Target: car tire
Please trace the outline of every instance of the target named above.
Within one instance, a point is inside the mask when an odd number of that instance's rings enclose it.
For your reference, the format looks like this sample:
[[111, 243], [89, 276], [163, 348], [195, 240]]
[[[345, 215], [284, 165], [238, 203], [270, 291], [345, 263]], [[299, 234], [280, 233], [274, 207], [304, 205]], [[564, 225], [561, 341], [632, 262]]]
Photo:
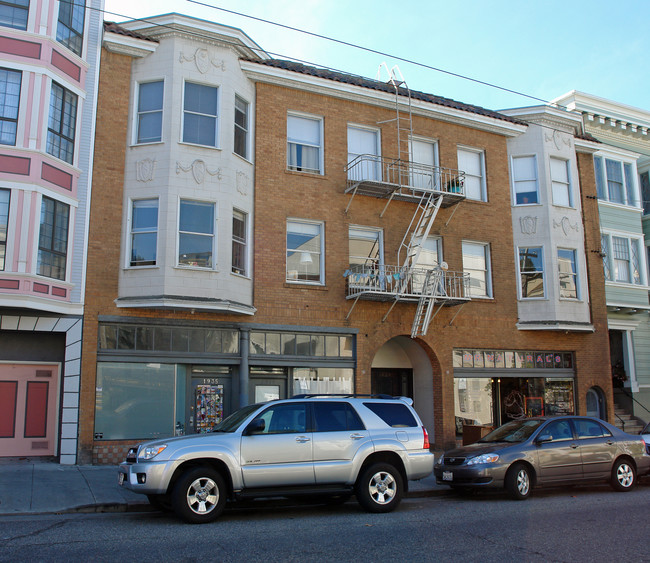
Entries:
[[623, 459], [616, 461], [612, 469], [611, 480], [611, 485], [614, 490], [623, 492], [631, 490], [636, 483], [636, 472], [634, 467], [628, 460]]
[[213, 468], [205, 467], [198, 467], [187, 471], [180, 477], [174, 486], [171, 499], [174, 512], [183, 520], [189, 523], [198, 524], [212, 522], [223, 512], [226, 500], [226, 488], [224, 480], [220, 473]]
[[530, 468], [526, 465], [522, 463], [517, 463], [510, 467], [506, 475], [505, 482], [505, 488], [509, 496], [515, 500], [525, 500], [530, 496], [532, 487], [532, 477]]
[[147, 497], [151, 506], [155, 509], [164, 512], [168, 512], [173, 510], [172, 508], [171, 501], [169, 496], [165, 494], [148, 494]]
[[360, 505], [367, 511], [373, 513], [387, 513], [397, 508], [403, 496], [403, 480], [399, 471], [392, 465], [388, 463], [375, 463], [364, 469], [358, 478], [355, 487], [355, 494]]

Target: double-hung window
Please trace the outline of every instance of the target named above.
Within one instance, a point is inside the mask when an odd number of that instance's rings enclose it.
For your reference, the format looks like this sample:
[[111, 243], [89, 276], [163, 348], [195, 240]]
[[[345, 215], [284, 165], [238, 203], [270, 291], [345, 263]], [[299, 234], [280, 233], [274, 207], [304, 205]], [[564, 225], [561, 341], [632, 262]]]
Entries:
[[0, 26], [3, 26], [23, 30], [27, 30], [27, 25], [29, 10], [29, 0], [0, 0]]
[[470, 277], [470, 288], [469, 292], [471, 297], [480, 297], [491, 298], [492, 294], [489, 245], [485, 243], [462, 241], [462, 251], [463, 269], [464, 273], [469, 273]]
[[545, 296], [544, 285], [544, 259], [542, 247], [522, 247], [518, 248], [519, 258], [520, 293], [522, 299], [535, 298], [542, 298]]
[[576, 261], [576, 251], [572, 249], [566, 249], [558, 248], [557, 253], [558, 266], [559, 286], [560, 290], [559, 297], [563, 299], [579, 299], [577, 270]]
[[634, 179], [634, 167], [632, 163], [599, 156], [595, 156], [594, 161], [598, 199], [624, 205], [633, 206], [638, 206], [637, 190]]
[[358, 126], [348, 125], [347, 137], [348, 145], [348, 179], [354, 181], [381, 181], [381, 176], [380, 139], [378, 130]]
[[604, 267], [605, 277], [607, 281], [638, 285], [642, 285], [644, 282], [642, 275], [642, 260], [643, 256], [641, 239], [605, 233], [601, 233], [601, 244], [604, 255]]
[[234, 152], [240, 156], [246, 159], [248, 158], [249, 119], [249, 103], [238, 96], [235, 96], [235, 111], [234, 134]]
[[572, 207], [572, 197], [569, 173], [569, 162], [566, 160], [550, 157], [550, 167], [553, 204], [559, 206], [568, 207]]
[[69, 206], [59, 201], [43, 196], [41, 208], [40, 227], [38, 250], [37, 269], [38, 274], [44, 276], [61, 280], [65, 280], [68, 243], [69, 218], [70, 210]]
[[185, 81], [184, 97], [183, 142], [212, 147], [217, 147], [218, 131], [218, 88]]
[[247, 254], [247, 214], [237, 210], [233, 210], [232, 237], [232, 272], [239, 275], [246, 276], [248, 272], [247, 263], [248, 259]]
[[288, 114], [287, 119], [287, 166], [289, 170], [319, 174], [323, 174], [323, 161], [322, 138], [323, 122], [322, 118], [309, 116]]
[[10, 190], [4, 189], [0, 189], [0, 271], [5, 270], [6, 252], [9, 210], [10, 198]]
[[213, 268], [214, 262], [213, 258], [215, 246], [215, 204], [211, 202], [205, 202], [185, 199], [181, 199], [179, 216], [178, 265], [202, 268]]
[[0, 144], [11, 145], [15, 145], [16, 141], [18, 117], [22, 72], [5, 69], [0, 69]]
[[293, 282], [323, 283], [323, 262], [324, 250], [323, 223], [318, 222], [306, 221], [292, 219], [287, 221], [286, 252], [286, 280]]
[[514, 191], [514, 200], [516, 205], [536, 204], [539, 203], [539, 197], [537, 167], [537, 160], [535, 155], [529, 156], [517, 156], [512, 158], [512, 168]]
[[46, 149], [48, 153], [70, 164], [73, 164], [77, 107], [77, 96], [73, 93], [59, 85], [53, 82], [51, 87], [50, 110], [48, 125], [47, 144]]
[[158, 198], [135, 200], [132, 202], [131, 225], [131, 247], [130, 266], [149, 266], [156, 265], [157, 253], [158, 213]]
[[352, 226], [349, 229], [349, 266], [352, 273], [365, 273], [377, 271], [383, 263], [383, 233], [380, 229]]
[[648, 216], [650, 213], [650, 171], [645, 171], [639, 175], [640, 181], [640, 186], [642, 198], [643, 214]]
[[411, 153], [410, 156], [410, 185], [417, 188], [432, 190], [440, 190], [440, 172], [438, 168], [438, 149], [436, 141], [412, 138], [410, 144]]
[[468, 199], [480, 201], [487, 201], [485, 175], [484, 152], [480, 150], [459, 147], [457, 151], [458, 167], [460, 170], [465, 172], [465, 194]]
[[161, 142], [162, 138], [163, 96], [164, 82], [162, 80], [139, 84], [137, 128], [137, 144]]
[[60, 0], [59, 5], [59, 12], [56, 39], [77, 55], [81, 55], [82, 51], [85, 13], [85, 0]]

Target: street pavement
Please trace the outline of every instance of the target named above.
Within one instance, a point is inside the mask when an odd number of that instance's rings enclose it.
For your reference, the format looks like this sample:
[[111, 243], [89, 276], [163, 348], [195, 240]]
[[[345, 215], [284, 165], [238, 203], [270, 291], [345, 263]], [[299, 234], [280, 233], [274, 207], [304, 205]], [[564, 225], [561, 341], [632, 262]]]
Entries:
[[[146, 511], [152, 509], [145, 495], [135, 493], [117, 485], [117, 466], [66, 465], [29, 458], [0, 458], [0, 515], [89, 512], [119, 512]], [[410, 481], [408, 498], [416, 498], [444, 494], [448, 491], [448, 487], [437, 485], [434, 476], [430, 476], [419, 481]]]

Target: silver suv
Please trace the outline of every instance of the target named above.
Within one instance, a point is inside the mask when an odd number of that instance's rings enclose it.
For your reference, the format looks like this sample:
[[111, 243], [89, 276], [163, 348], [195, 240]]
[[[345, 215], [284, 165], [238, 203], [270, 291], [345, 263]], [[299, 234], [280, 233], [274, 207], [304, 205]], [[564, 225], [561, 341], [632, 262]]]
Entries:
[[152, 504], [160, 508], [171, 507], [180, 518], [191, 523], [211, 522], [220, 515], [227, 499], [277, 496], [326, 494], [343, 500], [354, 493], [362, 507], [370, 512], [389, 512], [397, 507], [407, 489], [409, 480], [418, 480], [432, 473], [434, 456], [430, 453], [428, 435], [412, 405], [412, 400], [404, 397], [319, 396], [301, 395], [290, 399], [246, 406], [226, 418], [210, 433], [145, 442], [130, 450], [125, 461], [119, 465], [118, 483], [133, 491], [146, 494]]

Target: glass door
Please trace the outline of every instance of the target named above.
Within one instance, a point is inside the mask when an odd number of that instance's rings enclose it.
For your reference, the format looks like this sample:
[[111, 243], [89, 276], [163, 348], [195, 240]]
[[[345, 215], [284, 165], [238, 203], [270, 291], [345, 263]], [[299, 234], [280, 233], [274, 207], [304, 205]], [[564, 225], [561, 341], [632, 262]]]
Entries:
[[191, 370], [191, 376], [190, 391], [188, 400], [189, 404], [186, 428], [188, 428], [190, 433], [208, 433], [231, 412], [231, 371], [229, 367], [219, 366], [193, 366]]

